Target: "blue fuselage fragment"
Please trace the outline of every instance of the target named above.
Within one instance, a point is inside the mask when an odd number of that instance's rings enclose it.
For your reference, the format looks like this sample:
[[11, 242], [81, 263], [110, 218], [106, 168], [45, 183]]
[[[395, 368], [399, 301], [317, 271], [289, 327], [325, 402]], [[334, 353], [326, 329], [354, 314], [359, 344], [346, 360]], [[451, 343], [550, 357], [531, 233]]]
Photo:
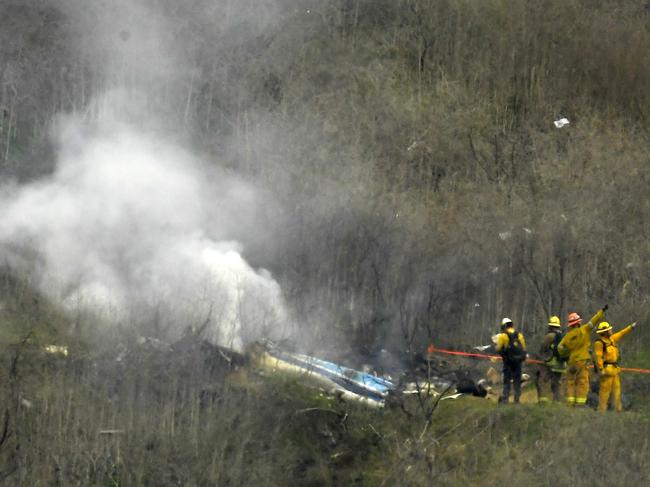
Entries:
[[302, 354], [298, 354], [282, 351], [277, 349], [267, 350], [271, 356], [301, 368], [310, 373], [320, 375], [328, 379], [343, 388], [354, 394], [379, 402], [383, 402], [390, 391], [395, 390], [395, 385], [389, 380], [359, 371], [317, 358]]

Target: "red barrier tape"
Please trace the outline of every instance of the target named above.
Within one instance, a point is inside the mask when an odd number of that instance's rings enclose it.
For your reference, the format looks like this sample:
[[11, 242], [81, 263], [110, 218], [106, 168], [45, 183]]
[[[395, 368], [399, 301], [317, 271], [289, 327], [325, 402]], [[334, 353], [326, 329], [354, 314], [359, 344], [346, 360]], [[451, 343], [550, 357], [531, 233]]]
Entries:
[[[498, 360], [502, 360], [502, 357], [498, 355], [492, 355], [476, 353], [462, 352], [450, 350], [436, 348], [430, 345], [427, 350], [430, 356], [434, 353], [441, 353], [443, 354], [460, 356], [471, 357], [483, 359]], [[650, 369], [630, 368], [622, 367], [621, 371], [650, 374]], [[526, 362], [536, 364], [542, 364], [544, 361], [533, 359], [527, 359]]]

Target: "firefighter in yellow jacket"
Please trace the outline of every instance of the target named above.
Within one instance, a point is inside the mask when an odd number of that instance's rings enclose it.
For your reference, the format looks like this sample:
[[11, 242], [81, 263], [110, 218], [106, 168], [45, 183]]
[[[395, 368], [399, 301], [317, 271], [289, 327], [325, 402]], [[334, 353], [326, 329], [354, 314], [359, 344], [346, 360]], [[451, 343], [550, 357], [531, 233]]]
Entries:
[[509, 400], [511, 381], [514, 389], [514, 404], [520, 403], [522, 375], [522, 365], [527, 356], [525, 340], [523, 334], [515, 330], [513, 322], [508, 318], [503, 318], [501, 325], [501, 332], [497, 336], [496, 350], [501, 355], [503, 362], [503, 388], [499, 403], [508, 403]]
[[563, 337], [560, 320], [556, 315], [549, 318], [547, 334], [543, 338], [540, 348], [540, 356], [543, 360], [543, 364], [538, 367], [536, 373], [536, 383], [538, 395], [538, 402], [542, 403], [561, 400], [561, 388], [562, 378], [566, 370], [566, 362], [560, 356], [557, 348]]
[[607, 305], [601, 309], [583, 326], [581, 317], [575, 312], [569, 313], [568, 322], [569, 330], [558, 345], [558, 351], [561, 357], [568, 357], [568, 363], [566, 375], [566, 401], [569, 406], [586, 406], [587, 397], [589, 390], [589, 377], [588, 364], [591, 358], [590, 351], [591, 343], [590, 335], [593, 328], [603, 319]]
[[620, 371], [618, 342], [635, 328], [636, 322], [624, 328], [616, 333], [612, 333], [612, 327], [608, 322], [603, 322], [598, 325], [597, 332], [599, 337], [594, 343], [594, 356], [595, 366], [600, 378], [599, 399], [598, 411], [607, 411], [610, 395], [613, 393], [615, 411], [622, 411]]

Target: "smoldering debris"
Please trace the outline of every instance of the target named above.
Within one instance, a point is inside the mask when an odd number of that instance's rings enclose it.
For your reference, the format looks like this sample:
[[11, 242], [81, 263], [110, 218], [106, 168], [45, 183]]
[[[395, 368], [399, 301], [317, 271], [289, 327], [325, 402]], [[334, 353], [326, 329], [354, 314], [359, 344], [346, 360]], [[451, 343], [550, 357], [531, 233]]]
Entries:
[[[328, 390], [330, 395], [340, 398], [360, 402], [373, 407], [383, 407], [388, 401], [399, 400], [399, 396], [418, 395], [422, 396], [445, 397], [451, 395], [453, 399], [465, 394], [484, 398], [489, 393], [484, 379], [473, 380], [469, 369], [447, 367], [446, 364], [437, 364], [428, 359], [425, 366], [421, 357], [402, 357], [404, 362], [409, 361], [415, 366], [409, 367], [397, 365], [397, 357], [393, 357], [393, 367], [390, 375], [378, 373], [374, 368], [366, 364], [363, 371], [357, 370], [316, 357], [287, 351], [279, 347], [273, 342], [265, 341], [254, 346], [251, 350], [251, 363], [264, 373], [271, 374], [291, 374], [300, 376], [314, 383], [319, 390]], [[389, 354], [385, 349], [380, 355], [385, 359]]]

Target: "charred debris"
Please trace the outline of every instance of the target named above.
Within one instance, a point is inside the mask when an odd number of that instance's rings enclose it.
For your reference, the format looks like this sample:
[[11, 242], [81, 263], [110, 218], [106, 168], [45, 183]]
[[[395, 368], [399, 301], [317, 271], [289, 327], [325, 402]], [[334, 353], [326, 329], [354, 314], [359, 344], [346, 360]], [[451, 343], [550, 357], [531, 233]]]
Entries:
[[[146, 375], [148, 381], [166, 383], [172, 375], [180, 380], [203, 384], [202, 393], [207, 399], [215, 394], [217, 384], [227, 379], [244, 380], [266, 380], [272, 377], [292, 376], [317, 393], [364, 404], [371, 407], [381, 407], [406, 395], [423, 395], [451, 399], [464, 395], [486, 397], [492, 390], [484, 368], [477, 367], [474, 362], [461, 359], [443, 359], [405, 352], [396, 352], [383, 349], [375, 353], [368, 353], [355, 357], [337, 357], [336, 362], [297, 352], [291, 346], [270, 341], [259, 341], [252, 344], [243, 352], [213, 344], [199, 336], [189, 334], [173, 344], [155, 338], [141, 337], [131, 346], [121, 346], [115, 354], [105, 356], [93, 363], [96, 379], [103, 384], [111, 383], [115, 389], [130, 375]], [[354, 365], [349, 367], [340, 363]]]

